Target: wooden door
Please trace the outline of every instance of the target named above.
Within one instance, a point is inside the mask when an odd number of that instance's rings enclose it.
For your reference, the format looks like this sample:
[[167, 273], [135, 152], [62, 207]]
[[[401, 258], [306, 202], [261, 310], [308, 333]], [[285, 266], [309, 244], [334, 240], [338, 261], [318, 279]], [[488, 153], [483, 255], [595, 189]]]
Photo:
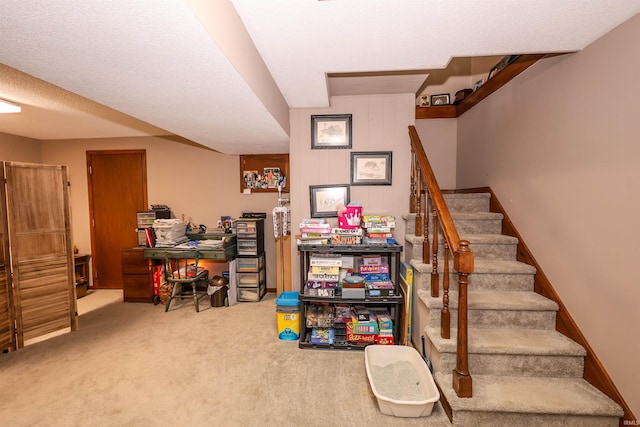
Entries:
[[138, 246], [136, 212], [147, 210], [146, 165], [146, 154], [144, 150], [120, 150], [118, 151], [87, 151], [87, 162], [88, 184], [91, 223], [92, 269], [92, 288], [122, 289], [122, 269], [121, 250]]
[[[12, 295], [10, 268], [9, 249], [6, 208], [5, 204], [6, 198], [4, 185], [0, 185], [0, 351], [16, 349]], [[4, 184], [4, 167], [0, 166], [0, 178]]]
[[67, 328], [77, 329], [76, 301], [70, 219], [70, 212], [67, 168], [63, 166], [6, 162], [5, 166], [6, 188], [6, 208], [8, 224], [14, 307], [16, 323], [16, 339], [18, 348], [23, 347], [26, 340]]

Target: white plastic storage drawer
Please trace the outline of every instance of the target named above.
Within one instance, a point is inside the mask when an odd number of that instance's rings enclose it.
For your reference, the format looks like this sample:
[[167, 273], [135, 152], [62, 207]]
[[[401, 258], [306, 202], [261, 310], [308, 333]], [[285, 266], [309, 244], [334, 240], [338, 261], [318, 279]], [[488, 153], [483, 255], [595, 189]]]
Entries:
[[266, 284], [264, 284], [259, 287], [252, 288], [248, 287], [237, 288], [237, 293], [238, 301], [247, 302], [255, 302], [259, 301], [266, 293]]
[[236, 258], [236, 272], [257, 272], [264, 267], [264, 253], [257, 257], [240, 257]]
[[237, 287], [257, 287], [265, 282], [265, 271], [263, 268], [260, 272], [250, 273], [237, 273], [236, 275]]
[[137, 224], [138, 228], [148, 228], [152, 227], [156, 218], [156, 213], [153, 211], [149, 212], [137, 212]]
[[236, 221], [236, 230], [238, 238], [257, 238], [257, 231], [255, 222], [244, 222]]
[[237, 239], [237, 255], [257, 255], [257, 244], [256, 240], [243, 240]]

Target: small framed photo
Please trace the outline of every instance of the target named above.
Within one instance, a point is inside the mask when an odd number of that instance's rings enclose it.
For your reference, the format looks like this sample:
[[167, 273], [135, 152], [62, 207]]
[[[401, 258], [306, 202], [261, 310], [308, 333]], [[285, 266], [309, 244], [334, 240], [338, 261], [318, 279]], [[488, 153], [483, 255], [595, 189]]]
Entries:
[[325, 185], [309, 186], [310, 192], [310, 212], [312, 218], [327, 217], [338, 217], [338, 207], [348, 205], [350, 198], [349, 185], [339, 185]]
[[475, 91], [481, 87], [483, 85], [484, 81], [483, 80], [479, 80], [475, 82], [473, 87], [473, 91]]
[[488, 80], [492, 79], [501, 69], [497, 67], [499, 66], [497, 65], [490, 69], [487, 79]]
[[439, 94], [437, 95], [432, 95], [431, 98], [431, 106], [445, 105], [449, 105], [450, 103], [450, 95], [448, 94]]
[[352, 146], [352, 114], [341, 114], [339, 115], [311, 115], [311, 149], [350, 149]]
[[351, 185], [392, 185], [392, 152], [389, 151], [385, 152], [351, 152]]

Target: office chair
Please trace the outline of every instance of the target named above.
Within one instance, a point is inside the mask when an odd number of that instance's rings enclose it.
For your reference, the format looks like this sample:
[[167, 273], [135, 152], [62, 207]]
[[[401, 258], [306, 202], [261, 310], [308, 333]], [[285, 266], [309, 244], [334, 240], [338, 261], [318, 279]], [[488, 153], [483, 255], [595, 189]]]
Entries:
[[[166, 303], [165, 312], [169, 310], [170, 305], [173, 300], [177, 298], [184, 299], [185, 295], [189, 296], [187, 288], [190, 286], [196, 310], [199, 313], [199, 302], [197, 294], [197, 284], [200, 282], [208, 286], [209, 280], [209, 271], [198, 266], [199, 260], [199, 255], [198, 251], [184, 250], [167, 250], [165, 258], [165, 270], [167, 283], [169, 284], [169, 296]], [[179, 285], [179, 289], [176, 289], [176, 285]]]

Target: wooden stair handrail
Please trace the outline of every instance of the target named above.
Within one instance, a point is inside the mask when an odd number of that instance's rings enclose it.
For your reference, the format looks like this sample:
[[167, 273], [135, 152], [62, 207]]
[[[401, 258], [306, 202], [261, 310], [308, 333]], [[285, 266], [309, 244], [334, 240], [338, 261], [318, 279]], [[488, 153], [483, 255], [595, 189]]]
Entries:
[[[458, 317], [456, 367], [453, 371], [453, 382], [452, 386], [458, 397], [468, 398], [472, 396], [472, 379], [468, 369], [468, 314], [467, 299], [468, 275], [474, 271], [474, 256], [469, 247], [469, 242], [460, 238], [439, 186], [414, 125], [409, 127], [409, 133], [414, 166], [412, 165], [412, 178], [416, 165], [420, 176], [417, 184], [419, 188], [423, 179], [426, 184], [426, 190], [433, 204], [434, 216], [433, 241], [436, 242], [438, 221], [443, 232], [445, 252], [452, 254], [454, 259], [454, 267], [458, 273]], [[448, 279], [445, 283], [445, 293], [443, 317], [445, 321], [441, 326], [443, 338], [448, 339], [449, 335], [448, 331], [449, 327], [446, 315], [448, 311]], [[432, 283], [437, 281], [437, 272], [435, 268], [437, 261], [437, 247], [434, 247], [433, 252], [434, 275], [432, 275]], [[428, 223], [427, 204], [424, 200], [425, 208], [423, 222]], [[419, 199], [418, 197], [416, 223], [420, 217]], [[448, 266], [448, 257], [444, 257], [446, 261]]]
[[409, 126], [409, 132], [412, 146], [418, 165], [427, 184], [428, 188], [434, 207], [437, 211], [439, 220], [446, 240], [453, 256], [460, 248], [460, 238], [449, 211], [433, 171], [422, 146], [420, 139], [414, 126]]

